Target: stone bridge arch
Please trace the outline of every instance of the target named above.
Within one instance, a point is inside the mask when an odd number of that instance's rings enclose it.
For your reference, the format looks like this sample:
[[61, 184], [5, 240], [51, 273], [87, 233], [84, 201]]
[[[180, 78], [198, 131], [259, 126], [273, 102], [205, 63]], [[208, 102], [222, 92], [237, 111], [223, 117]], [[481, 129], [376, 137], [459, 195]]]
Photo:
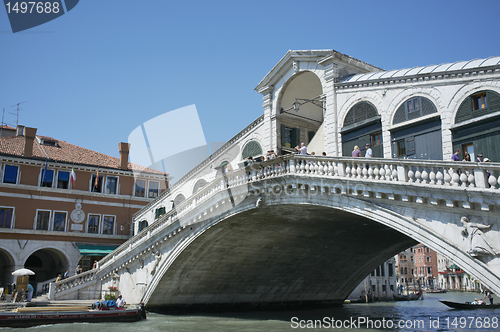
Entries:
[[[483, 164], [442, 161], [423, 161], [289, 155], [231, 171], [216, 179], [180, 204], [177, 209], [159, 218], [100, 262], [100, 268], [96, 272], [102, 290], [114, 284], [116, 275], [120, 276], [119, 289], [131, 303], [143, 301], [149, 306], [200, 306], [216, 303], [221, 305], [237, 303], [243, 305], [307, 303], [340, 303], [365, 275], [382, 262], [399, 251], [420, 242], [449, 258], [494, 292], [500, 293], [500, 264], [499, 217], [494, 213], [500, 206], [496, 181], [490, 188], [485, 182], [487, 170]], [[492, 243], [493, 252], [481, 254], [473, 243], [474, 227], [483, 229], [481, 236]], [[242, 290], [236, 280], [256, 280], [252, 285]], [[317, 277], [332, 281], [322, 288]], [[498, 171], [500, 167], [493, 164], [487, 166], [489, 171]], [[383, 239], [382, 244], [370, 242], [374, 233], [377, 240]], [[270, 264], [258, 260], [271, 255]], [[355, 243], [370, 243], [367, 247]], [[293, 264], [298, 256], [300, 264]], [[325, 270], [314, 270], [319, 266]]]
[[343, 195], [341, 185], [333, 193], [322, 195], [309, 186], [274, 180], [270, 185], [274, 194], [268, 195], [256, 194], [248, 196], [240, 205], [222, 215], [210, 218], [200, 225], [192, 224], [161, 262], [142, 299], [149, 307], [188, 308], [198, 309], [208, 306], [233, 306], [251, 307], [264, 305], [321, 304], [340, 304], [365, 276], [384, 261], [406, 248], [420, 242], [449, 258], [475, 276], [482, 276], [482, 281], [489, 285], [494, 285], [498, 277], [481, 261], [473, 257], [444, 237], [444, 233], [460, 236], [461, 230], [460, 214], [446, 215], [451, 220], [434, 220], [431, 215], [421, 217], [429, 224], [440, 223], [441, 227], [432, 228], [424, 227], [417, 216], [419, 212], [405, 207], [400, 211], [389, 208], [358, 195]]

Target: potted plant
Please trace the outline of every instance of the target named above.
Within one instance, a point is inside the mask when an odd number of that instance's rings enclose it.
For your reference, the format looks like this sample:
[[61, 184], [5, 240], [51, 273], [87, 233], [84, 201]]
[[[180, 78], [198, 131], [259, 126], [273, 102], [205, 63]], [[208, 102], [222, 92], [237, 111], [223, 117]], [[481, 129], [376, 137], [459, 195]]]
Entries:
[[116, 300], [117, 296], [117, 294], [118, 290], [116, 286], [111, 286], [109, 287], [108, 288], [108, 292], [105, 293], [104, 298], [106, 300]]

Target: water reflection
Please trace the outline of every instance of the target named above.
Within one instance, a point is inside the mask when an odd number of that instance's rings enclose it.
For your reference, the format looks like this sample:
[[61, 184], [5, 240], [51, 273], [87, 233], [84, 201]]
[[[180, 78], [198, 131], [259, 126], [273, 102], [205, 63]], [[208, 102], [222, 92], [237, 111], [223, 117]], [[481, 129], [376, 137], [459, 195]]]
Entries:
[[[266, 331], [286, 331], [309, 330], [300, 328], [316, 323], [317, 330], [329, 330], [339, 321], [349, 322], [362, 320], [376, 322], [389, 322], [403, 322], [403, 327], [385, 328], [390, 331], [499, 331], [498, 322], [500, 315], [500, 309], [490, 310], [460, 310], [450, 309], [438, 301], [439, 299], [460, 302], [470, 301], [483, 295], [476, 293], [447, 293], [445, 294], [424, 294], [424, 301], [380, 302], [364, 304], [347, 304], [340, 308], [327, 308], [303, 310], [264, 311], [210, 314], [184, 315], [165, 315], [149, 313], [147, 320], [135, 323], [69, 324], [36, 327], [30, 328], [38, 332], [67, 331], [76, 332], [94, 330], [106, 330], [106, 332], [165, 331], [187, 332], [200, 331], [234, 331], [243, 332]], [[370, 331], [380, 331], [376, 325], [372, 326], [358, 324], [352, 328], [335, 328], [336, 331]], [[463, 327], [459, 319], [467, 319], [467, 327]], [[488, 319], [490, 323], [489, 328], [485, 328], [484, 322]], [[495, 318], [498, 325], [491, 324]], [[495, 298], [495, 302], [500, 302], [500, 298]], [[480, 329], [479, 321], [483, 322]], [[0, 329], [2, 331], [15, 329]], [[424, 325], [418, 326], [417, 322]]]

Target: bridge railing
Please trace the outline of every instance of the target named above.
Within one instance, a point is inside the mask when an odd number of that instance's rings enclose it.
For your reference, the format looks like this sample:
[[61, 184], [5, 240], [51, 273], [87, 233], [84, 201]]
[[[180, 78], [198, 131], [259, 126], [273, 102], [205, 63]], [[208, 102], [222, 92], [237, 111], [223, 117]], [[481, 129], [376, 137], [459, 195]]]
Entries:
[[84, 284], [95, 279], [96, 279], [96, 275], [97, 269], [94, 269], [87, 271], [56, 282], [50, 282], [50, 288], [51, 288], [50, 292], [54, 294], [56, 299], [59, 292], [60, 293], [70, 289]]
[[[164, 198], [169, 196], [175, 190], [183, 185], [191, 179], [199, 174], [205, 168], [209, 167], [210, 163], [217, 159], [218, 157], [222, 156], [233, 146], [241, 139], [250, 132], [263, 123], [264, 119], [264, 115], [261, 115], [255, 120], [237, 134], [224, 144], [208, 157], [197, 165], [180, 179], [172, 185], [166, 190], [160, 194], [159, 199]], [[158, 197], [143, 208], [144, 209], [149, 209], [153, 207], [158, 201]]]
[[[104, 269], [113, 265], [114, 261], [139, 246], [162, 230], [179, 220], [216, 195], [227, 190], [244, 184], [248, 185], [247, 191], [252, 190], [250, 183], [267, 178], [288, 175], [311, 177], [334, 178], [346, 179], [364, 182], [397, 182], [420, 186], [442, 187], [472, 190], [484, 190], [500, 192], [498, 183], [500, 179], [493, 174], [500, 174], [500, 165], [495, 163], [483, 163], [421, 160], [335, 157], [307, 156], [294, 154], [280, 157], [264, 162], [250, 164], [233, 171], [228, 171], [179, 204], [175, 208], [156, 220], [134, 237], [126, 242], [100, 261], [100, 267]], [[185, 225], [179, 224], [171, 234], [176, 235]]]
[[374, 181], [393, 181], [434, 186], [457, 186], [471, 188], [499, 189], [500, 175], [500, 165], [496, 163], [486, 163], [420, 160], [367, 158], [324, 157], [297, 155], [289, 155], [261, 163], [253, 164], [253, 170], [247, 173], [248, 180], [253, 181], [272, 176], [292, 173], [298, 175], [333, 177]]

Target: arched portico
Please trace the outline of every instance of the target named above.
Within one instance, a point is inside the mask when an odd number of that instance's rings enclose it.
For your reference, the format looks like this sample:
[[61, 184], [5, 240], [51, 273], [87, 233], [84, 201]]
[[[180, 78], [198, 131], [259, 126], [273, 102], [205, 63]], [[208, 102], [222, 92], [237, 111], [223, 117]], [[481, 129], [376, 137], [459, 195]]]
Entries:
[[10, 283], [11, 283], [13, 278], [11, 274], [14, 270], [15, 262], [13, 255], [6, 249], [0, 248], [0, 287], [3, 287]]
[[320, 80], [316, 73], [307, 70], [299, 72], [291, 77], [282, 87], [278, 99], [278, 118], [280, 133], [279, 147], [284, 151], [289, 151], [294, 148], [302, 142], [308, 146], [323, 122], [323, 88]]
[[[63, 275], [65, 271], [69, 271], [70, 267], [70, 261], [63, 252], [58, 249], [52, 248], [42, 248], [31, 253], [24, 263], [24, 267], [33, 271], [36, 275], [30, 276], [30, 282], [34, 287], [39, 282], [44, 282], [55, 277], [59, 274]], [[70, 271], [72, 275], [74, 271]]]

